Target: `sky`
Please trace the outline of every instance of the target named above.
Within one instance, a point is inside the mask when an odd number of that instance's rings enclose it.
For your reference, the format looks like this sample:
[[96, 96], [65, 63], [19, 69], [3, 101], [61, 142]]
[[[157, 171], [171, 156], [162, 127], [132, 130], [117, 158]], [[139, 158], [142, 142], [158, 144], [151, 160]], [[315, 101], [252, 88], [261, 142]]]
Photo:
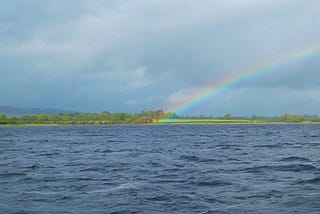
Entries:
[[[226, 76], [259, 63], [266, 63], [275, 56], [285, 55], [304, 48], [316, 47], [320, 45], [320, 0], [314, 0], [236, 0], [204, 0], [200, 1], [188, 0], [108, 0], [67, 0], [11, 0], [0, 2], [0, 105], [8, 105], [18, 107], [56, 108], [87, 112], [138, 112], [144, 110], [158, 110], [179, 111], [175, 106], [180, 103], [187, 105], [199, 99], [193, 95], [203, 86], [213, 84]], [[255, 115], [274, 116], [286, 113], [320, 115], [320, 54], [315, 54], [307, 58], [276, 69], [272, 73], [228, 89], [226, 93], [218, 97], [214, 97], [198, 108], [186, 113], [190, 115], [205, 115], [220, 116], [229, 113], [236, 116], [248, 116]]]

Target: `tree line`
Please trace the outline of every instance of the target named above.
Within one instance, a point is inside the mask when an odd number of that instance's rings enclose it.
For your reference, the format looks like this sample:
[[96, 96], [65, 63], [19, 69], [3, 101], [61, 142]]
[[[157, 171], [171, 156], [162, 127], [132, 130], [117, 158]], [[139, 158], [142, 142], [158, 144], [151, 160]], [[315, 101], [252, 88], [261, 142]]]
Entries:
[[155, 111], [143, 111], [135, 114], [127, 113], [111, 113], [107, 112], [97, 113], [61, 113], [53, 115], [40, 114], [36, 115], [11, 116], [9, 117], [3, 114], [0, 114], [0, 124], [54, 124], [73, 125], [90, 124], [94, 125], [105, 124], [144, 124], [153, 123], [162, 118], [169, 117], [172, 113], [166, 113], [162, 110]]
[[167, 113], [162, 110], [158, 110], [156, 111], [143, 111], [135, 114], [122, 112], [118, 113], [111, 113], [107, 112], [97, 113], [61, 113], [53, 115], [40, 114], [36, 115], [11, 116], [7, 116], [3, 114], [0, 114], [0, 124], [5, 125], [17, 125], [40, 124], [50, 124], [73, 125], [89, 125], [118, 124], [146, 124], [157, 123], [161, 119], [167, 118], [176, 119], [190, 119], [194, 120], [201, 119], [213, 119], [238, 120], [247, 120], [251, 122], [269, 123], [276, 122], [293, 123], [316, 122], [320, 122], [320, 116], [305, 116], [293, 114], [287, 114], [276, 117], [263, 117], [259, 116], [245, 117], [234, 117], [227, 113], [224, 117], [200, 116], [186, 116], [180, 117], [174, 113]]

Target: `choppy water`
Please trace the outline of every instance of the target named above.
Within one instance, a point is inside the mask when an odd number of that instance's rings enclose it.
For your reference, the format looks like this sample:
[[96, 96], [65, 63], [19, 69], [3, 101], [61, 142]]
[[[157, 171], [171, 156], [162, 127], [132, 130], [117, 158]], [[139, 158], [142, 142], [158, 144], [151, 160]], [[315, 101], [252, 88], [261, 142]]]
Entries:
[[151, 126], [79, 126], [35, 127], [0, 127], [0, 213], [320, 213], [320, 125], [159, 125]]

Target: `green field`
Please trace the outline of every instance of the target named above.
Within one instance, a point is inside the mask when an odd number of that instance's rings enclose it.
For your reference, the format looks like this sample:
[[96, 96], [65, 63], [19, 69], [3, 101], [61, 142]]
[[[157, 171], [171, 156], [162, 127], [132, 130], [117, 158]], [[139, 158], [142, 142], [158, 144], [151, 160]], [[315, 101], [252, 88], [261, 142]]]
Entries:
[[235, 120], [217, 119], [159, 119], [156, 123], [164, 124], [171, 123], [188, 124], [199, 124], [204, 123], [202, 124], [213, 123], [218, 123], [216, 124], [225, 123], [255, 123], [255, 121], [251, 120]]

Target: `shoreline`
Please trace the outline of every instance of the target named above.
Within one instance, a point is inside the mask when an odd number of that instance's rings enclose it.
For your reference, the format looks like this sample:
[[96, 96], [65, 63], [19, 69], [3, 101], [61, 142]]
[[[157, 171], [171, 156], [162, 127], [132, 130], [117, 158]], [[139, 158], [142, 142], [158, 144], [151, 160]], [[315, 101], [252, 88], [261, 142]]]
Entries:
[[156, 123], [136, 124], [0, 124], [0, 127], [42, 127], [49, 126], [47, 127], [54, 126], [133, 126], [154, 125], [316, 125], [320, 124], [320, 122], [296, 122], [292, 123], [286, 122], [258, 122], [254, 123], [248, 122], [219, 122], [214, 122], [210, 123], [210, 122], [205, 123], [197, 122], [189, 122], [191, 123], [185, 122], [170, 122], [168, 123]]

